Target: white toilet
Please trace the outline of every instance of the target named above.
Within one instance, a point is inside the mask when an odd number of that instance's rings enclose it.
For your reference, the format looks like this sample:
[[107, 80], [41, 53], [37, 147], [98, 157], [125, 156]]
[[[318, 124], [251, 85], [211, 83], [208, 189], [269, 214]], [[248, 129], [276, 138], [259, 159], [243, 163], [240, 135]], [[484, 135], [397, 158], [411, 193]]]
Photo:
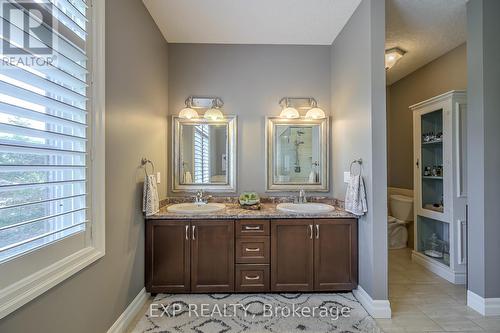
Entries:
[[408, 236], [407, 223], [413, 221], [413, 198], [411, 197], [400, 195], [390, 195], [389, 199], [392, 216], [388, 216], [388, 235], [389, 249], [398, 249], [407, 247]]

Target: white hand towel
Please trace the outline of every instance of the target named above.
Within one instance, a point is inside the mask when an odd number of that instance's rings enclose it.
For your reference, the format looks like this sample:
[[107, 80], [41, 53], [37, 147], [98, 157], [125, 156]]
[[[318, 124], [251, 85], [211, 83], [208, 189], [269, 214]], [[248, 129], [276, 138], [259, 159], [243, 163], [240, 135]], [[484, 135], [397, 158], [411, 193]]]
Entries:
[[156, 177], [153, 175], [147, 175], [144, 180], [143, 197], [143, 211], [147, 217], [156, 214], [159, 210], [159, 199], [157, 187]]
[[313, 170], [312, 170], [309, 175], [309, 177], [308, 182], [311, 183], [316, 183], [316, 172]]
[[347, 189], [345, 200], [345, 210], [354, 214], [358, 216], [362, 216], [368, 211], [367, 207], [366, 192], [364, 183], [363, 179], [361, 175], [351, 175]]
[[190, 172], [188, 170], [186, 173], [185, 171], [184, 178], [184, 184], [191, 184], [192, 182], [192, 176]]

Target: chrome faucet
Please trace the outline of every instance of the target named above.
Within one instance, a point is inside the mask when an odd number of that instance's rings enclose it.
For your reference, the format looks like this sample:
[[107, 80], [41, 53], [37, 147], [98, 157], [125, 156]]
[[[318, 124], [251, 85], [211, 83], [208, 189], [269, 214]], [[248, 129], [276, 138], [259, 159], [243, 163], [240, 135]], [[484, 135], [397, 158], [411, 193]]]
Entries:
[[193, 202], [196, 204], [206, 204], [211, 197], [212, 196], [204, 196], [203, 190], [201, 189], [199, 189], [194, 197], [195, 201]]
[[297, 203], [307, 203], [306, 195], [304, 189], [300, 189], [299, 192], [299, 194], [297, 198], [296, 199]]

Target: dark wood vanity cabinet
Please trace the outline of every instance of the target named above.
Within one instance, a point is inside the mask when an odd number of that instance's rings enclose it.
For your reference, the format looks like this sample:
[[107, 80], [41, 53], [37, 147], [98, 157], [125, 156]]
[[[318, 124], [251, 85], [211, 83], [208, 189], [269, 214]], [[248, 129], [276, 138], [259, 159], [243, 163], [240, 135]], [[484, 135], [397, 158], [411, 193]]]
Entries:
[[312, 236], [313, 228], [313, 219], [307, 219], [301, 220], [293, 219], [285, 219], [281, 220], [274, 220], [271, 226], [271, 285], [271, 291], [313, 291], [313, 240]]
[[149, 220], [146, 224], [146, 265], [145, 278], [147, 291], [153, 293], [169, 292], [174, 293], [196, 292], [200, 293], [223, 292], [256, 292], [347, 291], [357, 287], [358, 266], [357, 219], [306, 219], [291, 219], [193, 220]]
[[351, 290], [357, 288], [358, 264], [357, 266], [358, 250], [358, 246], [357, 223], [355, 219], [318, 219], [314, 221], [314, 291], [332, 291]]
[[234, 291], [234, 220], [222, 220], [202, 221], [192, 220], [191, 225], [191, 292], [229, 292]]
[[234, 220], [149, 220], [146, 225], [145, 278], [147, 291], [152, 293], [169, 292], [175, 293], [188, 292], [234, 292]]
[[169, 292], [188, 292], [190, 289], [190, 253], [191, 246], [189, 237], [190, 225], [189, 221], [175, 220], [149, 220], [146, 225], [145, 272], [145, 280], [146, 288], [150, 293]]
[[357, 287], [357, 224], [355, 219], [305, 219], [301, 220], [274, 220], [271, 227], [271, 291], [330, 291], [351, 290]]

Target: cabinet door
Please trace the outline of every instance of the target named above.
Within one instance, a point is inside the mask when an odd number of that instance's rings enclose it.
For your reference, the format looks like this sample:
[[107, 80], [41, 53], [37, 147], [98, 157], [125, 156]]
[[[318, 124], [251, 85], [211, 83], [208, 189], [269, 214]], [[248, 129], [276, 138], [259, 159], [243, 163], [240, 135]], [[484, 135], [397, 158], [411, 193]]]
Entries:
[[288, 219], [286, 220], [275, 220], [271, 222], [271, 291], [313, 291], [313, 220]]
[[146, 223], [146, 233], [145, 270], [146, 290], [153, 293], [168, 292], [188, 292], [190, 289], [190, 244], [188, 233], [190, 225], [188, 221], [154, 220], [148, 220]]
[[324, 220], [315, 220], [314, 232], [314, 290], [321, 291], [352, 290], [357, 287], [357, 224], [355, 219], [326, 219]]
[[234, 292], [234, 220], [203, 220], [201, 221], [192, 221], [191, 226], [191, 292]]

